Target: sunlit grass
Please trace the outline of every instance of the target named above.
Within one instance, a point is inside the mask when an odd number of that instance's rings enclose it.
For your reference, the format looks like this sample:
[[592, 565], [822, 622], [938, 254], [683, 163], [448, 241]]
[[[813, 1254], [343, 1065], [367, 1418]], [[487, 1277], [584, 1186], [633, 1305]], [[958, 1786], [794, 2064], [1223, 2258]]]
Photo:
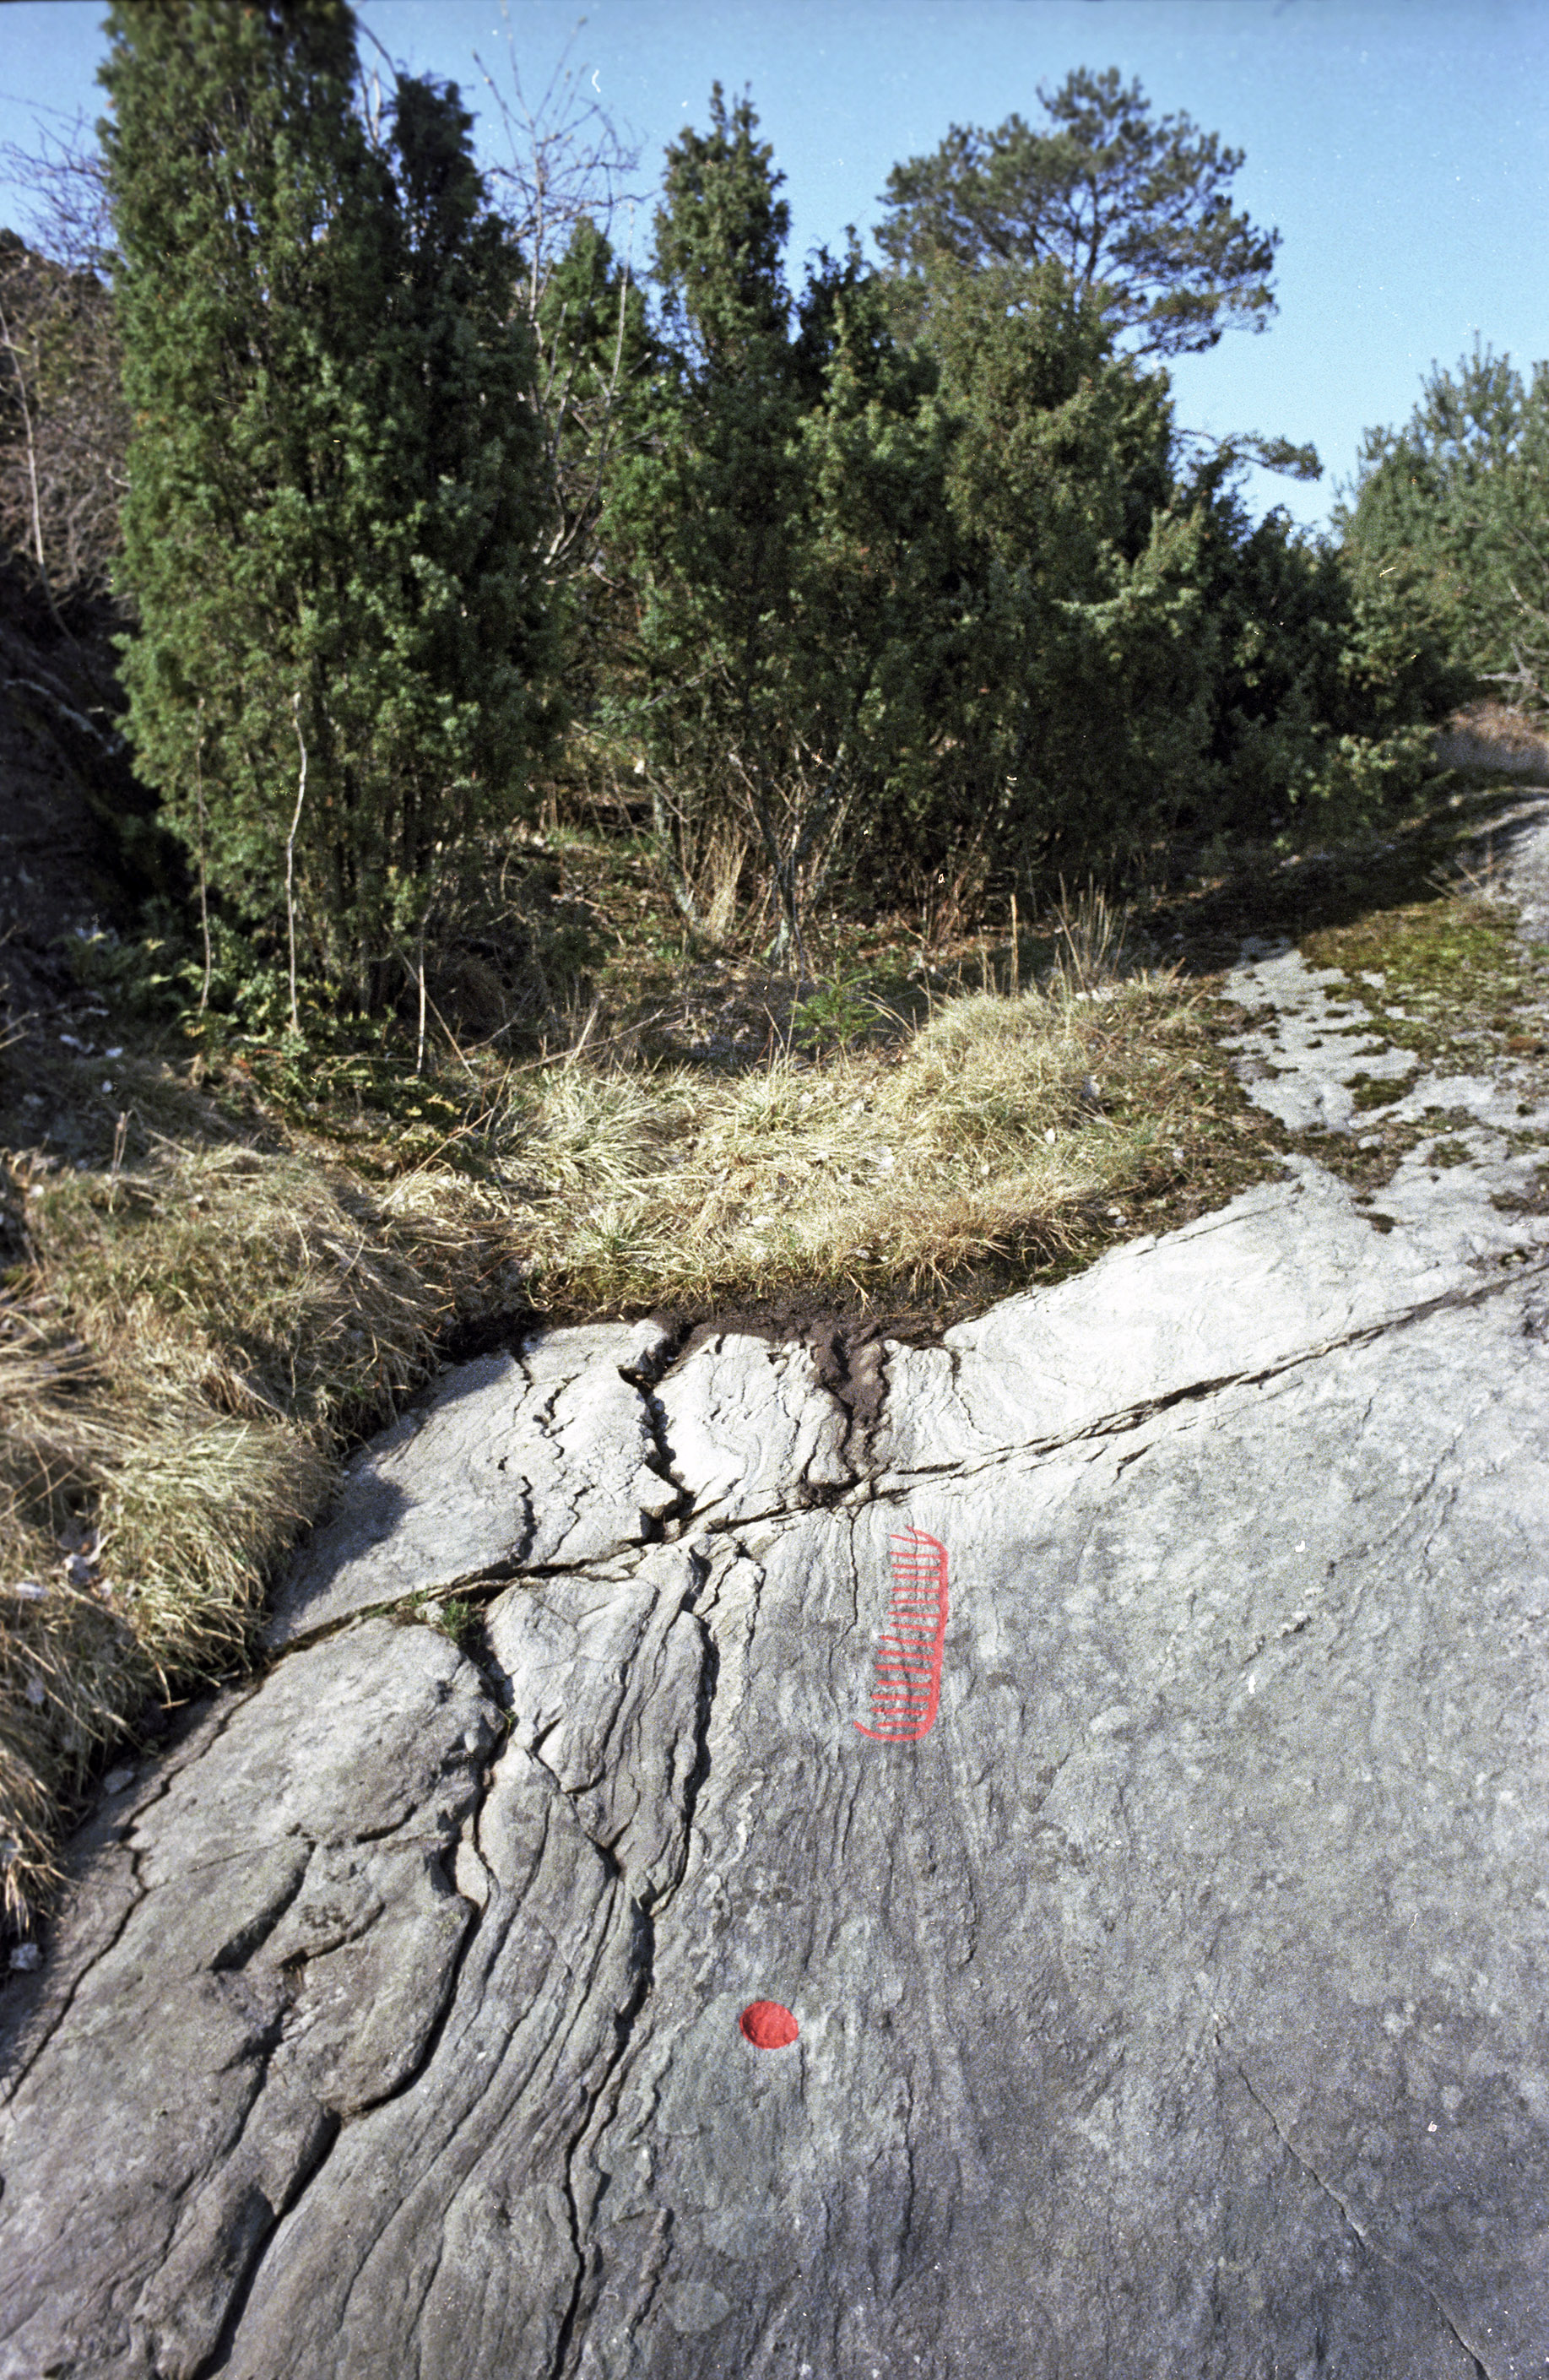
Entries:
[[528, 1228], [533, 1294], [565, 1307], [694, 1306], [715, 1299], [746, 1301], [836, 1283], [914, 1295], [989, 1257], [1063, 1253], [1091, 1224], [1093, 1205], [1133, 1193], [1195, 1086], [1186, 1072], [1199, 1028], [1191, 1002], [1169, 978], [1138, 977], [1095, 1002], [1059, 985], [1008, 999], [979, 992], [952, 1002], [897, 1051], [851, 1051], [815, 1068], [784, 1056], [750, 1076], [563, 1075], [514, 1113], [507, 1127], [537, 1195]]

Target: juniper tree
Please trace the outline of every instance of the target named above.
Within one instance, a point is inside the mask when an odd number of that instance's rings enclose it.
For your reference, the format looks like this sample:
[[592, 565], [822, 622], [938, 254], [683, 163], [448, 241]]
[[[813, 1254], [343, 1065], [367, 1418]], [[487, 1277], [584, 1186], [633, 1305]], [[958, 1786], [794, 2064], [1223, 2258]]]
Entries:
[[354, 19], [339, 0], [280, 0], [237, 9], [209, 0], [112, 9], [104, 142], [120, 262], [117, 295], [132, 425], [123, 578], [139, 613], [124, 659], [137, 763], [182, 833], [200, 843], [212, 881], [248, 920], [277, 920], [289, 902], [309, 963], [370, 1005], [387, 993], [449, 856], [521, 799], [524, 759], [546, 724], [547, 613], [534, 549], [541, 507], [529, 334], [508, 302], [515, 264], [506, 229], [488, 210], [455, 88], [401, 79], [380, 140], [354, 105]]
[[968, 270], [940, 257], [929, 268], [930, 300], [922, 345], [936, 365], [953, 434], [945, 490], [962, 569], [962, 657], [955, 688], [944, 686], [935, 707], [953, 722], [909, 827], [926, 849], [976, 851], [994, 874], [1023, 879], [1103, 862], [1167, 823], [1199, 763], [1205, 736], [1212, 634], [1194, 584], [1196, 528], [1174, 505], [1173, 425], [1165, 378], [1114, 354], [1112, 325], [1058, 264]]
[[701, 843], [745, 793], [768, 824], [783, 753], [778, 678], [791, 624], [791, 543], [801, 505], [793, 446], [800, 414], [788, 353], [791, 305], [781, 266], [790, 217], [768, 145], [756, 140], [756, 115], [745, 97], [728, 111], [720, 83], [712, 89], [709, 132], [688, 129], [668, 149], [662, 203], [656, 215], [655, 278], [660, 292], [664, 346], [639, 450], [622, 460], [611, 487], [604, 534], [634, 579], [639, 621], [630, 727], [651, 754], [659, 838], [684, 907], [693, 908], [689, 880]]
[[926, 400], [927, 376], [893, 346], [880, 291], [852, 241], [844, 261], [819, 255], [797, 300], [786, 286], [782, 258], [790, 215], [749, 99], [729, 108], [716, 85], [708, 134], [687, 130], [670, 151], [655, 254], [668, 348], [647, 438], [619, 470], [605, 529], [636, 576], [640, 606], [635, 724], [690, 832], [732, 811], [750, 826], [781, 916], [777, 947], [801, 954], [800, 913], [834, 853], [843, 821], [867, 809], [923, 729], [920, 695], [942, 511], [940, 428]]
[[639, 450], [649, 411], [652, 378], [661, 359], [646, 315], [645, 297], [625, 259], [616, 258], [605, 231], [582, 215], [536, 297], [531, 320], [537, 348], [536, 407], [543, 434], [547, 506], [541, 545], [543, 565], [561, 635], [566, 708], [579, 722], [598, 714], [626, 662], [633, 612], [629, 578], [600, 531], [608, 493], [621, 460]]
[[888, 898], [944, 869], [1022, 882], [1113, 861], [1180, 828], [1254, 827], [1301, 801], [1346, 825], [1415, 780], [1416, 728], [1438, 685], [1392, 638], [1407, 623], [1359, 601], [1340, 564], [1291, 539], [1282, 520], [1254, 531], [1233, 493], [1231, 448], [1192, 465], [1174, 424], [1167, 375], [1124, 351], [1109, 291], [1052, 258], [996, 263], [930, 249], [914, 274], [919, 301], [902, 332], [893, 287], [851, 247], [840, 261], [819, 253], [797, 295], [784, 282], [781, 180], [747, 98], [729, 108], [717, 88], [708, 134], [687, 131], [671, 151], [656, 245], [665, 345], [645, 435], [614, 479], [603, 539], [632, 573], [639, 616], [628, 723], [651, 759], [652, 788], [691, 830], [738, 811], [755, 833], [789, 946], [841, 824], [865, 893]]
[[610, 528], [634, 556], [641, 600], [639, 729], [664, 779], [691, 810], [738, 803], [755, 830], [782, 915], [781, 943], [799, 942], [799, 905], [841, 824], [872, 880], [921, 877], [972, 855], [999, 876], [1100, 858], [1166, 820], [1200, 762], [1208, 734], [1209, 632], [1192, 577], [1197, 530], [1173, 509], [1172, 427], [1165, 380], [1113, 355], [1113, 325], [1058, 264], [970, 271], [935, 255], [926, 271], [929, 301], [913, 341], [898, 343], [888, 288], [852, 244], [841, 261], [820, 253], [794, 299], [781, 271], [787, 221], [770, 153], [746, 99], [729, 112], [718, 89], [708, 135], [689, 132], [670, 154], [656, 264], [676, 365], [660, 382], [657, 436], [619, 479]]

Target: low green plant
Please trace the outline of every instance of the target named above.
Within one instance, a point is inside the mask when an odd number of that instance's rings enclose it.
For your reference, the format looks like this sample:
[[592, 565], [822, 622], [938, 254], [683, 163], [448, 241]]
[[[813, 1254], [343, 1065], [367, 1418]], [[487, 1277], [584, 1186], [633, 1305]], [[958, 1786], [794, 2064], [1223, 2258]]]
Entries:
[[792, 1014], [794, 1032], [807, 1043], [845, 1050], [877, 1026], [880, 1017], [889, 1014], [872, 988], [873, 978], [868, 968], [859, 967], [838, 975], [796, 1004]]
[[1397, 1078], [1374, 1078], [1363, 1070], [1346, 1079], [1346, 1087], [1351, 1090], [1353, 1108], [1363, 1112], [1396, 1104], [1411, 1091], [1420, 1078], [1417, 1070]]
[[198, 990], [198, 969], [190, 985], [189, 964], [179, 934], [150, 933], [139, 936], [122, 936], [110, 929], [80, 929], [64, 944], [72, 972], [83, 990], [104, 996], [127, 1014], [144, 1019], [164, 1019], [181, 1014]]

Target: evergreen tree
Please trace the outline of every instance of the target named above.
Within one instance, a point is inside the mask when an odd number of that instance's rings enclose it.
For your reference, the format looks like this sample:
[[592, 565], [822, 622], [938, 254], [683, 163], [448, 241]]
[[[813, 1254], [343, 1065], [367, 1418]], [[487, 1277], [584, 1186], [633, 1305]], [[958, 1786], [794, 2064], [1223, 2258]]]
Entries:
[[1362, 582], [1334, 541], [1300, 531], [1280, 510], [1253, 525], [1226, 470], [1216, 465], [1199, 476], [1191, 497], [1200, 522], [1197, 581], [1215, 640], [1208, 762], [1187, 822], [1222, 832], [1324, 837], [1368, 826], [1416, 791], [1429, 764], [1431, 728], [1457, 704], [1467, 683], [1408, 589], [1393, 577]]
[[1244, 157], [1180, 115], [1156, 119], [1137, 82], [1125, 86], [1114, 67], [1102, 74], [1075, 69], [1056, 92], [1039, 91], [1047, 127], [1037, 130], [1014, 113], [995, 131], [954, 126], [935, 152], [893, 167], [883, 197], [891, 212], [876, 236], [898, 273], [917, 276], [934, 258], [972, 269], [1058, 262], [1077, 290], [1102, 298], [1117, 331], [1141, 354], [1198, 352], [1215, 346], [1228, 323], [1263, 329], [1275, 304], [1269, 279], [1278, 238], [1230, 208], [1229, 186]]
[[954, 431], [946, 491], [960, 557], [964, 655], [954, 674], [962, 695], [944, 686], [932, 702], [938, 718], [952, 718], [918, 817], [928, 846], [977, 850], [985, 868], [1023, 878], [1103, 862], [1168, 824], [1197, 776], [1206, 735], [1212, 635], [1194, 581], [1197, 530], [1186, 514], [1173, 511], [1172, 423], [1165, 378], [1114, 356], [1111, 325], [1057, 264], [972, 271], [938, 258], [928, 272], [923, 345], [936, 362]]
[[1410, 610], [1445, 641], [1477, 681], [1504, 680], [1540, 699], [1549, 595], [1549, 364], [1538, 363], [1527, 383], [1507, 358], [1477, 346], [1450, 373], [1434, 367], [1409, 423], [1398, 432], [1374, 428], [1363, 441], [1354, 501], [1337, 516], [1349, 560], [1361, 587], [1374, 596], [1402, 587]]
[[1115, 309], [1055, 261], [990, 264], [931, 249], [916, 269], [903, 337], [895, 285], [866, 270], [853, 237], [842, 261], [820, 253], [793, 298], [781, 273], [787, 220], [777, 171], [746, 98], [730, 110], [717, 89], [708, 135], [689, 131], [671, 152], [657, 250], [669, 343], [640, 443], [617, 474], [602, 533], [633, 575], [639, 614], [626, 725], [650, 758], [660, 828], [676, 825], [687, 865], [717, 820], [739, 814], [752, 828], [789, 945], [841, 831], [873, 895], [911, 892], [933, 875], [1026, 881], [1111, 863], [1175, 832], [1357, 824], [1415, 783], [1442, 679], [1408, 612], [1354, 588], [1342, 563], [1273, 521], [1254, 531], [1232, 489], [1233, 450], [1185, 468], [1165, 374], [1119, 351]]
[[679, 898], [688, 906], [694, 860], [721, 819], [750, 803], [769, 832], [792, 722], [781, 700], [781, 658], [790, 649], [792, 544], [801, 516], [801, 485], [793, 447], [801, 412], [790, 359], [790, 304], [781, 262], [790, 221], [768, 145], [756, 140], [757, 117], [745, 96], [729, 113], [720, 84], [712, 90], [708, 134], [688, 128], [668, 151], [663, 201], [656, 216], [655, 277], [661, 293], [665, 347], [642, 446], [619, 468], [604, 532], [631, 571], [639, 613], [630, 727], [651, 756], [658, 831], [666, 857], [676, 844]]
[[550, 655], [546, 607], [536, 556], [542, 493], [528, 335], [508, 303], [514, 261], [504, 228], [488, 212], [455, 90], [401, 81], [385, 145], [373, 141], [353, 103], [354, 20], [338, 0], [281, 0], [236, 9], [212, 0], [171, 0], [171, 6], [114, 7], [104, 79], [115, 113], [103, 131], [121, 263], [117, 290], [132, 425], [123, 575], [139, 616], [124, 664], [138, 763], [220, 889], [252, 921], [288, 919], [311, 963], [371, 1005], [389, 991], [461, 845], [520, 800], [523, 759], [547, 723], [539, 686]]
[[614, 254], [609, 238], [587, 217], [581, 217], [537, 300], [534, 315], [539, 365], [538, 405], [545, 429], [550, 481], [550, 516], [544, 539], [544, 562], [551, 578], [595, 561], [595, 532], [614, 454], [639, 433], [640, 405], [660, 356], [647, 321], [644, 293]]
[[628, 579], [600, 532], [608, 492], [622, 459], [639, 450], [649, 415], [652, 381], [662, 358], [647, 321], [644, 293], [600, 228], [582, 215], [533, 304], [537, 375], [534, 401], [544, 441], [548, 501], [541, 543], [543, 565], [559, 627], [566, 705], [580, 723], [604, 707], [608, 684], [626, 669], [632, 611]]
[[895, 349], [880, 292], [852, 242], [844, 262], [819, 256], [798, 305], [785, 285], [781, 256], [790, 221], [768, 144], [756, 141], [756, 115], [745, 96], [729, 111], [717, 85], [708, 135], [689, 129], [670, 152], [655, 260], [671, 352], [658, 378], [649, 436], [620, 470], [605, 529], [635, 575], [640, 610], [632, 729], [650, 750], [663, 838], [674, 806], [680, 846], [689, 857], [720, 819], [740, 814], [751, 827], [781, 909], [780, 947], [800, 949], [800, 912], [836, 851], [844, 821], [867, 813], [922, 723], [920, 663], [943, 512], [941, 429], [926, 400], [928, 375]]

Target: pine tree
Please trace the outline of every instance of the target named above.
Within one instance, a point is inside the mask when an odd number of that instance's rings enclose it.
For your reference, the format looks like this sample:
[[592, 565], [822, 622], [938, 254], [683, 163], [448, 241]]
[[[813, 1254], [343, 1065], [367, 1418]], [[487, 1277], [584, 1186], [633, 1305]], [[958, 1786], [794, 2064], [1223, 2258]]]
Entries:
[[354, 19], [339, 0], [281, 0], [236, 9], [213, 0], [172, 0], [172, 6], [114, 7], [104, 79], [115, 115], [103, 128], [121, 265], [117, 292], [132, 430], [123, 579], [139, 615], [124, 660], [138, 764], [232, 906], [254, 924], [287, 922], [305, 963], [372, 1005], [388, 993], [461, 845], [520, 800], [524, 758], [544, 731], [549, 630], [536, 553], [541, 495], [528, 334], [508, 303], [515, 262], [504, 227], [488, 212], [455, 90], [400, 81], [386, 140], [373, 138], [353, 103]]
[[1450, 372], [1434, 366], [1409, 422], [1398, 431], [1374, 428], [1363, 440], [1354, 503], [1336, 515], [1349, 559], [1362, 586], [1375, 591], [1402, 583], [1478, 678], [1514, 681], [1537, 705], [1543, 702], [1545, 618], [1549, 612], [1549, 364], [1538, 363], [1526, 382], [1508, 358], [1477, 345]]
[[1229, 185], [1244, 156], [1200, 131], [1185, 115], [1155, 119], [1138, 83], [1122, 84], [1117, 68], [1099, 73], [1074, 70], [1057, 91], [1039, 91], [1047, 125], [1036, 129], [1015, 113], [994, 131], [954, 126], [934, 154], [912, 158], [890, 170], [883, 200], [891, 210], [877, 238], [897, 272], [912, 276], [940, 257], [969, 268], [1058, 263], [1078, 290], [1101, 297], [1113, 325], [1135, 352], [1160, 355], [1206, 350], [1230, 322], [1262, 330], [1275, 307], [1269, 278], [1279, 235], [1259, 229], [1230, 206]]

